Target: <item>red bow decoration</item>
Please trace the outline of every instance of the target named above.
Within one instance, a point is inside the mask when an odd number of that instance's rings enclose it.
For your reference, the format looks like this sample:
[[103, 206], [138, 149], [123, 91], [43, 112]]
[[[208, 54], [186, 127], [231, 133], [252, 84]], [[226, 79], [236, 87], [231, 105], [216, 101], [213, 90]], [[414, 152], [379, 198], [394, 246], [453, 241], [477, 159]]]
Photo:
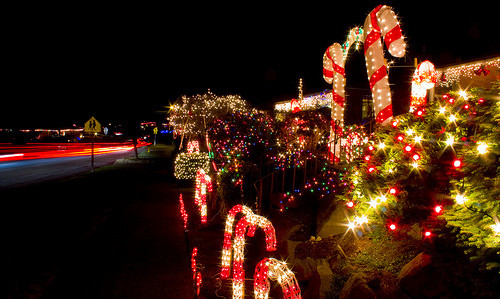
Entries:
[[491, 72], [485, 67], [487, 66], [482, 65], [479, 69], [474, 71], [474, 73], [478, 76], [482, 75], [486, 76]]

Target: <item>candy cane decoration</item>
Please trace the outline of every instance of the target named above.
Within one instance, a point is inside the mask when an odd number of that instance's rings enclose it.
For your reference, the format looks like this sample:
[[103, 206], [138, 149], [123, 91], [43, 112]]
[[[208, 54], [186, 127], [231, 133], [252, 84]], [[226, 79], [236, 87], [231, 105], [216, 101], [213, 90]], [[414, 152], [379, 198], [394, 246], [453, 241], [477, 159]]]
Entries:
[[343, 114], [345, 102], [345, 71], [344, 66], [351, 46], [356, 44], [356, 49], [362, 41], [363, 31], [361, 28], [356, 27], [351, 29], [346, 40], [342, 46], [336, 42], [327, 49], [323, 57], [323, 77], [325, 81], [331, 84], [333, 83], [332, 94], [332, 119], [341, 121], [340, 127], [343, 128]]
[[[245, 273], [243, 268], [245, 241], [245, 232], [249, 237], [253, 237], [258, 226], [265, 231], [266, 251], [272, 251], [276, 250], [276, 240], [275, 231], [271, 222], [264, 217], [254, 214], [248, 206], [236, 205], [230, 211], [226, 220], [226, 227], [224, 237], [224, 241], [222, 257], [222, 264], [221, 277], [226, 279], [229, 275], [229, 268], [231, 261], [231, 248], [233, 259], [233, 298], [244, 298], [244, 283]], [[235, 230], [235, 237], [231, 245], [232, 229], [235, 215], [241, 212], [245, 215], [237, 222]]]
[[[356, 49], [362, 41], [363, 29], [356, 27], [351, 29], [346, 41], [342, 46], [336, 42], [327, 49], [323, 57], [323, 77], [325, 81], [331, 84], [333, 83], [332, 92], [332, 124], [330, 134], [330, 152], [334, 152], [333, 144], [334, 132], [341, 134], [343, 129], [344, 123], [345, 90], [345, 63], [351, 46], [356, 44]], [[336, 148], [335, 152], [339, 157], [340, 151], [340, 144], [335, 144]], [[338, 128], [335, 125], [335, 120], [339, 120], [340, 124]]]
[[228, 278], [230, 273], [230, 267], [232, 255], [232, 238], [234, 221], [235, 215], [242, 212], [245, 216], [253, 214], [252, 210], [246, 206], [240, 205], [235, 205], [229, 212], [226, 219], [223, 246], [221, 261], [221, 278]]
[[301, 297], [300, 288], [293, 272], [289, 270], [286, 263], [272, 258], [265, 258], [259, 262], [256, 267], [254, 277], [254, 292], [255, 298], [262, 299], [267, 299], [270, 291], [270, 280], [277, 280], [282, 288], [283, 294], [283, 298], [288, 299], [300, 299]]
[[364, 48], [368, 77], [374, 103], [374, 107], [377, 123], [383, 123], [390, 120], [392, 116], [392, 105], [390, 89], [388, 79], [387, 65], [385, 61], [381, 37], [383, 38], [390, 54], [395, 57], [404, 57], [406, 46], [399, 23], [395, 14], [391, 7], [384, 5], [380, 5], [372, 10], [365, 20], [364, 29]]
[[196, 178], [195, 197], [195, 204], [199, 207], [201, 218], [201, 223], [205, 224], [207, 221], [207, 202], [206, 204], [207, 191], [212, 192], [212, 187], [210, 175], [206, 175], [204, 169], [200, 168], [197, 172]]

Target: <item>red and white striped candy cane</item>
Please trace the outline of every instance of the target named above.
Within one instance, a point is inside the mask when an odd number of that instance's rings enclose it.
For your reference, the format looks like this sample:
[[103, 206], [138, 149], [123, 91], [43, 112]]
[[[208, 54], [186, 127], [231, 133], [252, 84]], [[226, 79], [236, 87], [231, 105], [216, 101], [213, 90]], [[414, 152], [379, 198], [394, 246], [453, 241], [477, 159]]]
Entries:
[[390, 54], [395, 57], [403, 57], [405, 54], [406, 43], [404, 41], [399, 23], [395, 14], [391, 7], [384, 5], [380, 5], [372, 10], [365, 20], [364, 27], [364, 49], [368, 76], [373, 99], [376, 118], [376, 123], [383, 123], [389, 120], [392, 116], [392, 105], [390, 89], [388, 79], [387, 66], [384, 57], [383, 47], [381, 38], [383, 38]]
[[340, 127], [343, 127], [345, 92], [345, 74], [344, 63], [345, 63], [342, 50], [342, 46], [338, 43], [333, 43], [325, 52], [323, 58], [323, 76], [326, 82], [333, 84], [332, 93], [332, 120], [340, 120], [341, 124]]
[[[335, 43], [329, 47], [328, 47], [323, 57], [323, 76], [326, 82], [333, 84], [332, 91], [331, 118], [332, 116], [330, 135], [330, 140], [329, 145], [331, 154], [336, 153], [337, 158], [340, 154], [340, 143], [334, 145], [334, 140], [335, 132], [341, 133], [343, 128], [344, 120], [345, 87], [345, 79], [344, 58], [341, 45], [339, 43]], [[334, 124], [337, 119], [340, 123], [338, 127]]]
[[269, 280], [277, 280], [282, 288], [283, 298], [288, 299], [301, 299], [301, 291], [293, 272], [289, 270], [286, 263], [272, 258], [265, 258], [256, 265], [254, 277], [254, 298], [261, 299], [267, 299], [270, 291], [270, 284]]
[[276, 250], [276, 239], [275, 230], [271, 222], [265, 218], [265, 217], [253, 214], [254, 215], [247, 215], [241, 218], [238, 222], [235, 229], [235, 236], [233, 242], [233, 299], [239, 299], [244, 298], [244, 288], [245, 272], [243, 266], [244, 261], [245, 239], [245, 231], [249, 237], [253, 237], [256, 229], [258, 226], [264, 230], [266, 237], [266, 248], [268, 251], [272, 251]]

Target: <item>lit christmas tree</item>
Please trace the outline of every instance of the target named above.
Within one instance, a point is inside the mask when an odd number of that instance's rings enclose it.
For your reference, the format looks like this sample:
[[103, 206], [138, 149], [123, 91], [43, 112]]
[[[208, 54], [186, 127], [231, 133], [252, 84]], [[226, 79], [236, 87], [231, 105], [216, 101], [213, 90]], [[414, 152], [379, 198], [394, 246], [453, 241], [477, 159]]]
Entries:
[[[499, 83], [495, 82], [489, 91], [476, 89], [447, 93], [441, 99], [394, 119], [391, 126], [379, 126], [371, 136], [362, 156], [346, 165], [349, 172], [349, 185], [345, 195], [346, 204], [351, 211], [348, 227], [358, 233], [372, 228], [371, 223], [384, 225], [388, 231], [397, 231], [416, 223], [421, 225], [422, 238], [430, 238], [439, 224], [438, 219], [443, 219], [457, 236], [457, 245], [463, 247], [472, 260], [479, 259], [479, 263], [487, 269], [500, 268], [500, 226], [499, 222], [500, 208], [500, 102], [493, 99], [499, 95]], [[483, 99], [478, 94], [485, 95]]]

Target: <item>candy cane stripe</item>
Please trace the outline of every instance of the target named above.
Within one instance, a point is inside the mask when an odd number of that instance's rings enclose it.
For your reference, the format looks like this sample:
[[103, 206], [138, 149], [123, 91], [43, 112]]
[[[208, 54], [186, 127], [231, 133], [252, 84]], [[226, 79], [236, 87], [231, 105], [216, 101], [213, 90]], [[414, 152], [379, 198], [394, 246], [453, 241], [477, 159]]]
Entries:
[[387, 48], [389, 49], [391, 44], [396, 40], [402, 38], [402, 33], [401, 29], [399, 25], [398, 25], [392, 29], [385, 35], [384, 40], [385, 43]]
[[370, 88], [373, 89], [374, 85], [378, 82], [384, 77], [387, 76], [387, 69], [385, 65], [382, 65], [378, 70], [374, 72], [370, 78], [369, 83], [370, 81]]

